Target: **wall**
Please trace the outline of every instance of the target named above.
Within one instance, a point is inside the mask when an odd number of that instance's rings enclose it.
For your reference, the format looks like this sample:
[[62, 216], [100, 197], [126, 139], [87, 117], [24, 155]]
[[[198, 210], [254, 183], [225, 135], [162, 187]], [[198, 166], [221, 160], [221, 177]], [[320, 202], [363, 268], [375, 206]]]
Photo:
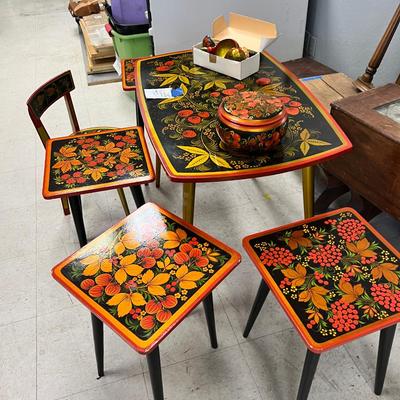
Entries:
[[[314, 58], [323, 63], [354, 78], [356, 78], [363, 73], [383, 33], [399, 2], [394, 0], [310, 0], [307, 31], [316, 38]], [[400, 72], [399, 58], [400, 54], [400, 27], [395, 35], [378, 71], [374, 78], [374, 84], [379, 85], [394, 81]]]
[[153, 22], [153, 31], [156, 53], [160, 53], [191, 48], [193, 44], [199, 42], [205, 35], [210, 33], [212, 21], [219, 15], [227, 16], [230, 11], [276, 23], [281, 36], [269, 49], [272, 54], [283, 61], [300, 57], [302, 56], [308, 0], [182, 0], [150, 0]]

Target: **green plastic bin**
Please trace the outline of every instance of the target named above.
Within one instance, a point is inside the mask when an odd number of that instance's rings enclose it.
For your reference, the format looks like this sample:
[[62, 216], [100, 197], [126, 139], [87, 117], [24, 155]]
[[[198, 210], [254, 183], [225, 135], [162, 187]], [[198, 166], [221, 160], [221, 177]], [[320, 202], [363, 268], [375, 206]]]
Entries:
[[120, 34], [114, 30], [111, 30], [111, 35], [113, 40], [113, 44], [116, 52], [120, 59], [135, 58], [150, 56], [152, 55], [152, 43], [151, 36], [147, 33], [136, 34], [128, 35], [124, 35]]

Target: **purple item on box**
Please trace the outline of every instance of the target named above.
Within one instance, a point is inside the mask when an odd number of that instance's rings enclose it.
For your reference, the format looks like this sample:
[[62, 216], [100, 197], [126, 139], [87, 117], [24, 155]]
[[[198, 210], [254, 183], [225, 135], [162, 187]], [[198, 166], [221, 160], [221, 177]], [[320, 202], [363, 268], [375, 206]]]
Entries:
[[113, 18], [120, 24], [136, 25], [147, 24], [148, 20], [146, 16], [147, 7], [146, 0], [112, 0], [111, 6]]

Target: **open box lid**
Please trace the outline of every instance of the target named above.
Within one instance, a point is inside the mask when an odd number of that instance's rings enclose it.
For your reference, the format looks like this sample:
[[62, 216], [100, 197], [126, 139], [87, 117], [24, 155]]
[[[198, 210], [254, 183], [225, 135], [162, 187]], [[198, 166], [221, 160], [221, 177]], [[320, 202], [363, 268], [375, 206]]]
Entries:
[[223, 15], [215, 19], [212, 26], [212, 37], [218, 40], [229, 38], [236, 40], [239, 44], [239, 45], [258, 52], [263, 50], [276, 40], [278, 35], [277, 32], [276, 25], [270, 22], [260, 20], [231, 12], [229, 15], [229, 22], [226, 21]]

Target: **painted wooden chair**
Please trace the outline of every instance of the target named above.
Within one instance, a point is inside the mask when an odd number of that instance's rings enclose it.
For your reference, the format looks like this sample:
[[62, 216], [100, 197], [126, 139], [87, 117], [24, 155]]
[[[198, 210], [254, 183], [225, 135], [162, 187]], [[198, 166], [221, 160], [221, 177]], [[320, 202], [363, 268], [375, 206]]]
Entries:
[[353, 209], [345, 208], [274, 229], [254, 234], [243, 239], [243, 246], [263, 277], [244, 332], [244, 337], [248, 336], [270, 290], [275, 296], [308, 348], [298, 392], [297, 400], [306, 400], [308, 396], [321, 353], [379, 330], [380, 334], [375, 383], [375, 394], [380, 395], [383, 389], [384, 381], [397, 324], [400, 320], [400, 272], [399, 268], [400, 254], [363, 218]]
[[92, 312], [92, 320], [98, 376], [104, 376], [104, 361], [103, 322], [107, 325], [136, 351], [146, 356], [148, 365], [154, 400], [164, 400], [159, 345], [174, 329], [199, 303], [203, 301], [212, 348], [217, 347], [212, 291], [233, 269], [240, 261], [239, 253], [179, 218], [154, 204], [147, 203], [52, 269], [53, 277]]
[[[27, 102], [28, 110], [29, 115], [35, 127], [44, 146], [50, 137], [41, 120], [42, 115], [50, 106], [63, 97], [65, 101], [72, 128], [72, 135], [84, 134], [94, 132], [100, 132], [112, 129], [107, 127], [100, 127], [80, 129], [75, 111], [70, 93], [75, 87], [71, 71], [66, 71], [50, 80], [36, 90], [29, 98]], [[118, 193], [126, 215], [130, 214], [123, 188], [118, 188]], [[61, 200], [65, 216], [70, 213], [67, 197], [62, 197]]]

